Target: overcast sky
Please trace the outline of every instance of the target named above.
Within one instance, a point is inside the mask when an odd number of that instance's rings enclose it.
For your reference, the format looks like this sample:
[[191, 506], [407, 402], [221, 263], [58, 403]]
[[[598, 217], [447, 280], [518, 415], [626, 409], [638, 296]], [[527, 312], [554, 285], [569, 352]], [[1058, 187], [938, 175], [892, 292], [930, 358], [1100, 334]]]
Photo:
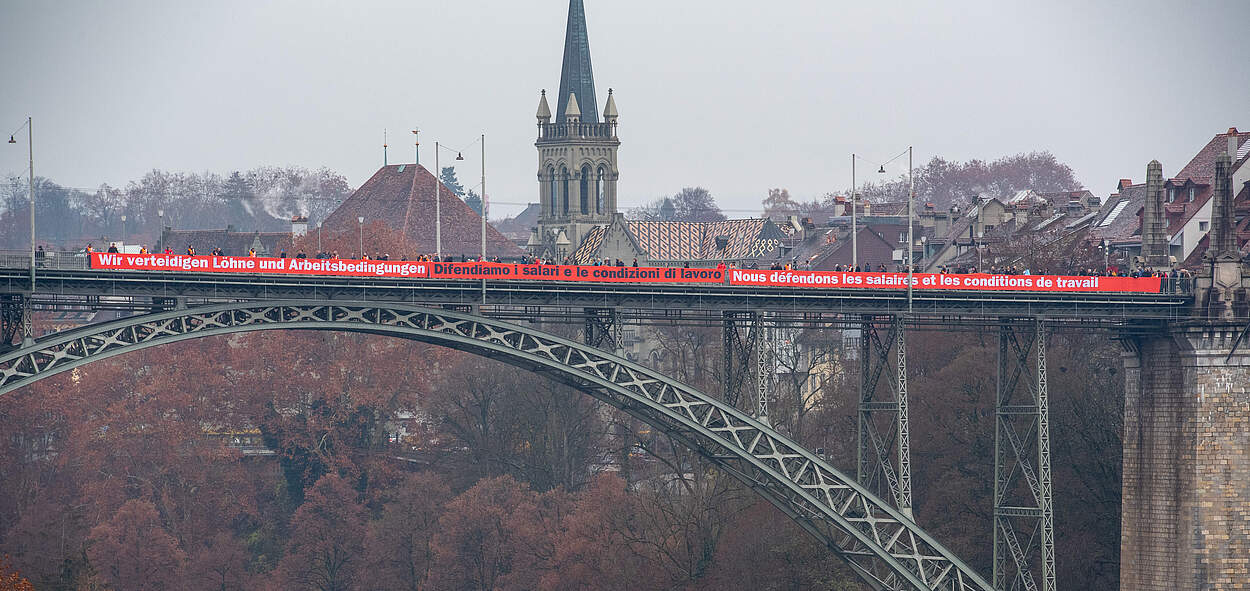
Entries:
[[[918, 164], [935, 155], [961, 160], [1047, 149], [1072, 166], [1085, 186], [1104, 198], [1121, 176], [1140, 180], [1149, 159], [1158, 158], [1170, 175], [1213, 136], [1232, 126], [1250, 129], [1250, 1], [845, 2], [833, 0], [585, 0], [600, 111], [609, 87], [615, 89], [620, 112], [620, 202], [624, 208], [695, 184], [708, 188], [731, 214], [753, 214], [770, 187], [784, 187], [801, 199], [849, 187], [852, 151], [878, 163], [913, 145]], [[36, 174], [76, 188], [125, 183], [152, 169], [225, 172], [265, 165], [326, 166], [358, 186], [381, 165], [383, 128], [390, 132], [390, 162], [412, 162], [412, 127], [421, 128], [422, 162], [432, 169], [434, 140], [459, 148], [486, 134], [487, 189], [500, 214], [537, 199], [534, 115], [540, 90], [558, 88], [567, 0], [351, 1], [0, 1], [0, 125], [9, 132], [34, 115]], [[25, 139], [0, 149], [0, 172], [25, 175]], [[458, 170], [465, 187], [480, 182], [476, 144]], [[860, 180], [881, 178], [866, 164], [858, 169]], [[891, 165], [891, 173], [906, 172], [905, 157]]]

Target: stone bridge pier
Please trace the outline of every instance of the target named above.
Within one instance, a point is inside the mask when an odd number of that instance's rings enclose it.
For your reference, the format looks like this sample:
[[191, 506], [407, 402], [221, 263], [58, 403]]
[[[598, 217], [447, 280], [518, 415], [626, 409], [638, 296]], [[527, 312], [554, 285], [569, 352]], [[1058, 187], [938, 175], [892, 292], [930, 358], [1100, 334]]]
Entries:
[[[1216, 159], [1210, 246], [1195, 281], [1194, 319], [1172, 325], [1164, 333], [1124, 338], [1126, 381], [1124, 421], [1121, 563], [1121, 588], [1128, 590], [1207, 591], [1250, 590], [1250, 333], [1247, 293], [1250, 289], [1250, 266], [1241, 256], [1235, 237], [1228, 153]], [[1147, 199], [1162, 202], [1162, 191], [1154, 191]]]
[[1234, 344], [1245, 329], [1245, 325], [1209, 323], [1174, 328], [1166, 335], [1125, 341], [1126, 391], [1124, 421], [1121, 563], [1121, 588], [1127, 590], [1192, 591], [1250, 589], [1250, 346], [1243, 340], [1234, 352]]

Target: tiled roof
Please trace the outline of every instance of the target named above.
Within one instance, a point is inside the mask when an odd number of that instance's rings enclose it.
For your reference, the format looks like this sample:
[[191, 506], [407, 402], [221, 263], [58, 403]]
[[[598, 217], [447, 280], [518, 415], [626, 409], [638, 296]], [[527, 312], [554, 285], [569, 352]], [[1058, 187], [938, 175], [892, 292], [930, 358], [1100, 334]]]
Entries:
[[876, 216], [907, 216], [908, 206], [907, 201], [899, 201], [897, 202], [882, 202], [878, 203], [874, 202], [868, 204], [869, 211], [863, 215]]
[[[1214, 163], [1219, 154], [1227, 152], [1229, 133], [1216, 134], [1175, 177], [1184, 179], [1189, 178], [1201, 183], [1209, 184], [1214, 176]], [[1239, 142], [1246, 142], [1250, 137], [1250, 132], [1240, 132], [1236, 134]]]
[[[624, 224], [634, 240], [651, 261], [721, 260], [737, 260], [758, 258], [778, 247], [784, 236], [777, 226], [763, 217], [712, 222], [629, 221]], [[582, 262], [595, 258], [608, 230], [608, 226], [598, 226], [589, 232], [572, 256], [575, 261]], [[725, 238], [725, 247], [719, 249], [718, 238]]]
[[[383, 166], [324, 220], [324, 227], [331, 231], [355, 230], [358, 225], [357, 217], [363, 217], [366, 223], [382, 220], [412, 243], [419, 253], [432, 253], [436, 251], [436, 194], [437, 178], [422, 166], [411, 164]], [[476, 212], [443, 185], [440, 198], [441, 239], [443, 255], [460, 256], [476, 256], [481, 251], [481, 219]], [[487, 255], [510, 258], [522, 256], [522, 250], [488, 224], [487, 229]]]
[[1141, 226], [1140, 213], [1144, 206], [1146, 191], [1145, 184], [1123, 186], [1118, 196], [1110, 197], [1099, 211], [1091, 228], [1091, 234], [1098, 240], [1106, 239], [1123, 242], [1140, 241], [1140, 230]]

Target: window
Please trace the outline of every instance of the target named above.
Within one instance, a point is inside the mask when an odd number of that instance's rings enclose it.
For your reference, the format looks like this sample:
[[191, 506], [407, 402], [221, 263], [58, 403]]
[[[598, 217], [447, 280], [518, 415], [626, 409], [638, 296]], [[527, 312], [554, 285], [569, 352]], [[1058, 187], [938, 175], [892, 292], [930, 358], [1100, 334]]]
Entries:
[[1208, 231], [1209, 227], [1209, 222], [1205, 221], [1200, 221], [1199, 224], [1199, 231], [1204, 232]]
[[1190, 202], [1194, 201], [1195, 197], [1195, 188], [1191, 186], [1189, 189], [1188, 195], [1188, 199]]
[[1170, 187], [1168, 190], [1168, 197], [1167, 202], [1171, 203], [1175, 202], [1176, 195], [1176, 191], [1175, 187]]
[[904, 232], [900, 232], [899, 238], [898, 241], [900, 243], [905, 243], [907, 240], [907, 234]]

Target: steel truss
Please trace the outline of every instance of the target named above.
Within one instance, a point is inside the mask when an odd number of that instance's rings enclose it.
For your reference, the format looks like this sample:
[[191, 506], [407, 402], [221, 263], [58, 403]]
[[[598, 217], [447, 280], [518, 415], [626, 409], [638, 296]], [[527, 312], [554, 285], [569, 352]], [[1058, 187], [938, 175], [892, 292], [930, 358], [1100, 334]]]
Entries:
[[[860, 359], [860, 398], [858, 415], [857, 481], [879, 494], [893, 499], [900, 512], [912, 519], [912, 497], [907, 372], [906, 335], [902, 314], [882, 319], [871, 316], [863, 317]], [[885, 388], [880, 387], [883, 375], [887, 376]]]
[[1039, 318], [1030, 321], [1000, 320], [995, 432], [993, 576], [995, 588], [1002, 590], [1054, 591], [1055, 587], [1055, 567], [1045, 333], [1043, 321]]
[[359, 332], [433, 343], [507, 362], [573, 386], [672, 436], [725, 472], [736, 477], [779, 508], [843, 559], [874, 589], [991, 590], [990, 585], [896, 509], [807, 450], [758, 421], [720, 401], [616, 355], [533, 329], [469, 314], [397, 304], [321, 304], [293, 301], [224, 304], [137, 316], [51, 335], [0, 357], [0, 394], [88, 363], [131, 351], [199, 337], [271, 329], [315, 329]]
[[[749, 381], [749, 371], [751, 358], [755, 353], [756, 343], [760, 335], [760, 320], [755, 313], [723, 312], [723, 347], [722, 400], [730, 406], [737, 407], [745, 384]], [[741, 326], [746, 325], [744, 337]]]
[[33, 338], [33, 322], [30, 298], [20, 294], [2, 294], [0, 298], [0, 350], [10, 347], [16, 338], [21, 335], [23, 342]]
[[624, 348], [623, 331], [623, 324], [618, 310], [611, 308], [588, 308], [584, 310], [585, 316], [583, 337], [586, 344], [595, 348], [599, 348], [621, 354]]

